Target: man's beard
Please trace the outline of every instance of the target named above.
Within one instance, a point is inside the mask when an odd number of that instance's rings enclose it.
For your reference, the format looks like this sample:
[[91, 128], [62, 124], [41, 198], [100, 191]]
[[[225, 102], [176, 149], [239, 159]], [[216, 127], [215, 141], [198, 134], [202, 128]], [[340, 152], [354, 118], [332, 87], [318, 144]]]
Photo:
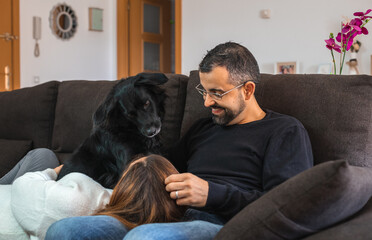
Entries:
[[213, 114], [212, 118], [215, 124], [221, 125], [224, 126], [226, 125], [236, 118], [245, 108], [246, 107], [242, 97], [240, 97], [239, 102], [239, 106], [238, 110], [234, 111], [230, 109], [219, 106], [218, 104], [214, 104], [211, 108], [218, 108], [223, 110], [224, 112], [224, 113], [218, 116]]

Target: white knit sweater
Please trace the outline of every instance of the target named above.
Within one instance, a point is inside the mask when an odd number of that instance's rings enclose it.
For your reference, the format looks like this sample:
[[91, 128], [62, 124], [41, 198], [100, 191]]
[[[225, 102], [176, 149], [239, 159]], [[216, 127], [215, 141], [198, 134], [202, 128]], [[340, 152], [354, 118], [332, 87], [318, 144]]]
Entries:
[[91, 215], [106, 205], [109, 201], [112, 191], [111, 189], [106, 189], [89, 177], [80, 173], [72, 173], [67, 175], [59, 181], [56, 181], [57, 175], [53, 169], [49, 169], [39, 172], [27, 173], [19, 178], [11, 185], [0, 185], [0, 240], [5, 239], [9, 240], [14, 239], [44, 239], [48, 227], [53, 223], [63, 218], [75, 216]]

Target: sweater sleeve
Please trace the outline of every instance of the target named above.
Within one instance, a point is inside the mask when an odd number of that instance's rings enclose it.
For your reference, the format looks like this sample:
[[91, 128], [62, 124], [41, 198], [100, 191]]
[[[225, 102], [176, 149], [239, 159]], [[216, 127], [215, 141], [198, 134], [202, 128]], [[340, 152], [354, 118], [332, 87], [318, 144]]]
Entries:
[[216, 213], [221, 216], [228, 220], [236, 214], [248, 204], [259, 198], [259, 197], [263, 195], [263, 192], [258, 190], [248, 190], [250, 191], [240, 189], [235, 186], [231, 185], [223, 184], [216, 183], [209, 181], [209, 188], [208, 197], [205, 209], [210, 212]]
[[271, 189], [293, 176], [313, 166], [313, 160], [311, 146], [306, 130], [301, 126], [288, 127], [283, 131], [272, 136], [269, 142], [263, 161], [262, 186], [261, 190], [254, 189], [250, 190], [244, 190], [232, 185], [216, 183], [209, 181], [209, 193], [206, 206], [206, 210], [215, 212], [229, 220], [247, 205], [257, 199]]
[[264, 160], [263, 169], [263, 190], [266, 192], [290, 178], [307, 169], [311, 168], [313, 165], [312, 147], [306, 130], [302, 126], [296, 126], [298, 125], [287, 128], [279, 134], [273, 136], [267, 149]]
[[57, 176], [53, 169], [48, 169], [42, 172], [27, 173], [19, 178], [13, 183], [12, 187], [11, 208], [14, 216], [23, 229], [31, 235], [43, 239], [48, 227], [53, 223], [63, 218], [75, 216], [89, 215], [104, 207], [108, 203], [112, 190], [106, 189], [89, 177], [80, 173], [72, 173], [67, 175], [57, 182], [55, 180]]

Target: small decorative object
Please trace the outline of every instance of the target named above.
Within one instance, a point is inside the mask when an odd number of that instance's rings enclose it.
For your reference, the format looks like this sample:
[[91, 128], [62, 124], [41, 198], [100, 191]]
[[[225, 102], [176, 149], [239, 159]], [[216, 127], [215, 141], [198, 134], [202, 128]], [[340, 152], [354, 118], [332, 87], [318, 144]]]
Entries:
[[53, 8], [50, 14], [50, 25], [53, 33], [59, 38], [63, 40], [66, 40], [70, 38], [75, 34], [77, 27], [77, 18], [73, 9], [69, 6], [65, 4], [59, 4]]
[[297, 63], [295, 62], [277, 62], [275, 66], [275, 74], [293, 74], [298, 73]]
[[337, 72], [335, 59], [334, 55], [333, 50], [340, 53], [340, 59], [339, 74], [342, 74], [343, 67], [345, 58], [346, 52], [349, 51], [354, 41], [355, 37], [362, 34], [367, 35], [368, 31], [364, 26], [371, 20], [372, 16], [367, 16], [372, 10], [372, 9], [368, 9], [365, 13], [363, 12], [355, 12], [353, 15], [357, 17], [347, 22], [342, 23], [341, 32], [338, 33], [335, 40], [341, 44], [339, 46], [335, 41], [334, 34], [330, 32], [329, 39], [325, 40], [326, 44], [327, 42], [326, 48], [330, 49], [333, 61], [334, 69], [334, 75]]
[[351, 57], [349, 61], [349, 62], [345, 63], [349, 66], [349, 74], [352, 75], [359, 74], [358, 64], [357, 57], [357, 52], [359, 51], [361, 44], [358, 40], [351, 45], [350, 51], [350, 55]]
[[89, 30], [92, 31], [103, 31], [103, 9], [95, 8], [89, 8]]

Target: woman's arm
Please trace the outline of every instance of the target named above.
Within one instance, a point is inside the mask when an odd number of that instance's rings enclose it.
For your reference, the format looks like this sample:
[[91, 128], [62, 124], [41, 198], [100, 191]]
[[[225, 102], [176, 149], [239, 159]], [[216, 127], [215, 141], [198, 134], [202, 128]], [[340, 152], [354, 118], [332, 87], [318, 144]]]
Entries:
[[15, 217], [24, 230], [35, 236], [43, 237], [47, 229], [51, 224], [60, 219], [73, 216], [89, 215], [104, 207], [108, 203], [112, 190], [106, 189], [89, 177], [80, 173], [72, 173], [66, 176], [57, 182], [56, 180], [60, 166], [55, 169], [47, 169], [41, 172], [37, 172], [27, 173], [14, 182], [12, 188], [12, 196], [11, 205], [12, 211]]

